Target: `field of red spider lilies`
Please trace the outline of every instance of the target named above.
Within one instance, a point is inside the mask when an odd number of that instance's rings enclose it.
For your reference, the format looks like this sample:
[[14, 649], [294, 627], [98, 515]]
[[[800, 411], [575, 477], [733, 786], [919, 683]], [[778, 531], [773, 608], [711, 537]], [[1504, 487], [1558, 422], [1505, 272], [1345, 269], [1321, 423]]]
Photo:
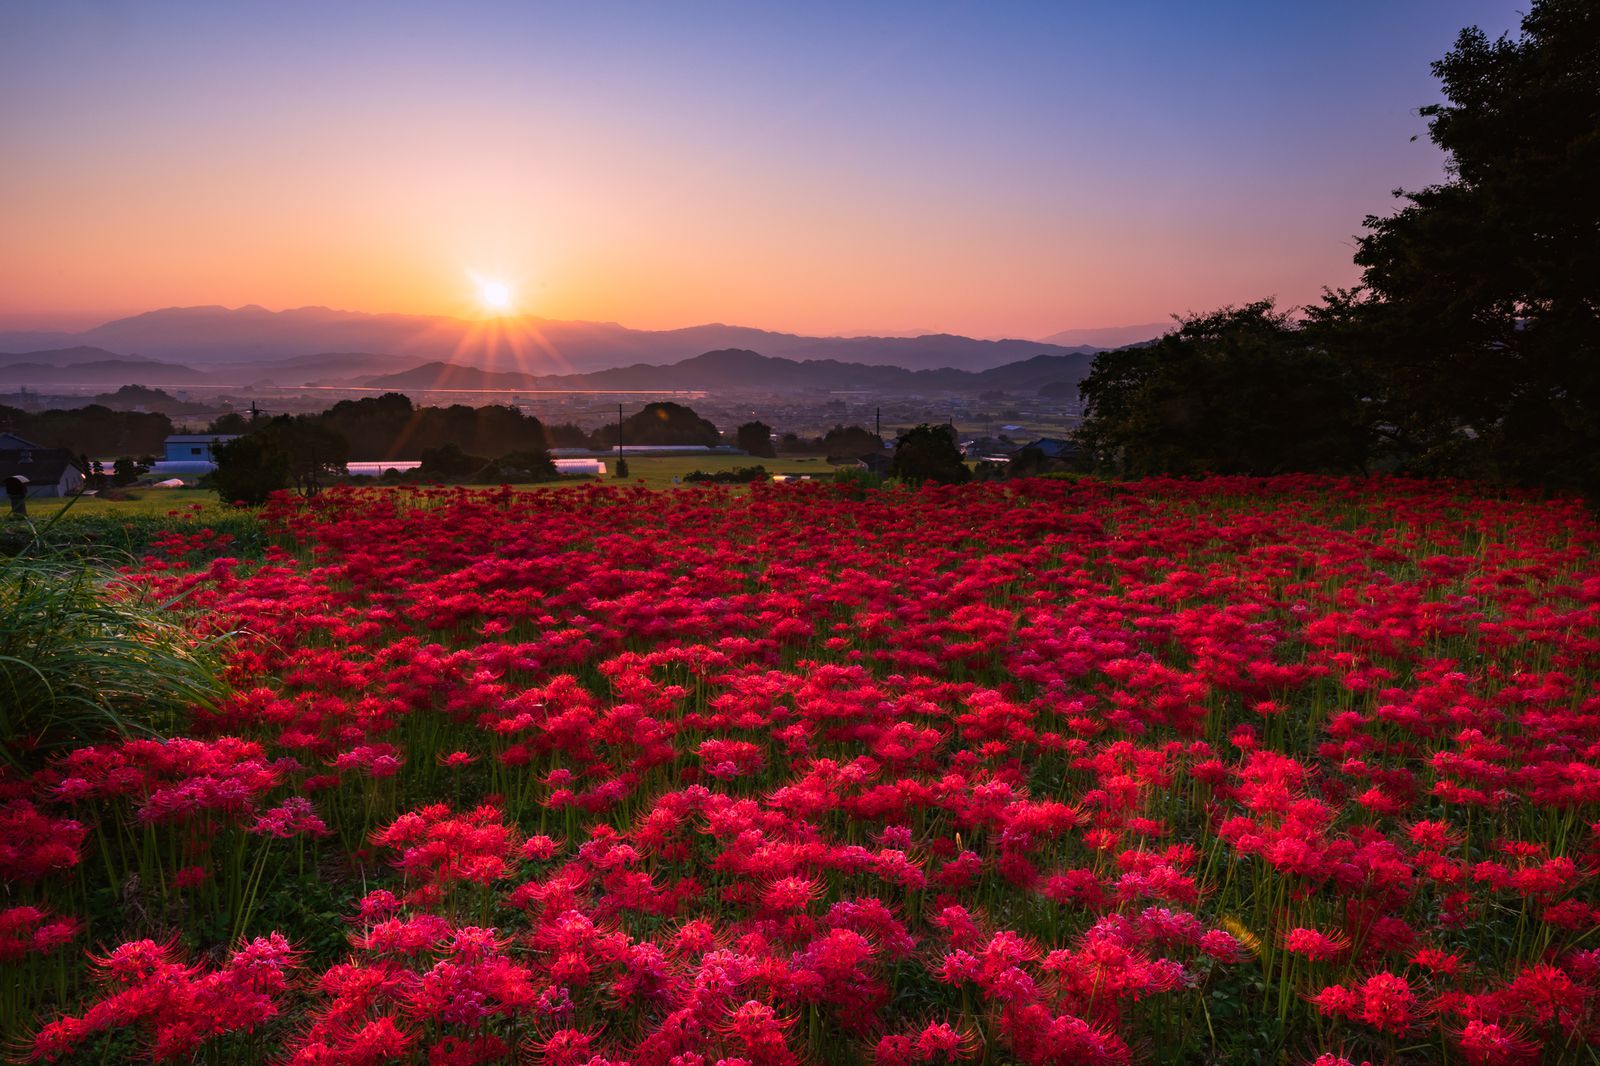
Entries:
[[868, 493], [808, 484], [666, 494], [598, 487], [551, 492], [332, 491], [312, 504], [273, 504], [266, 558], [234, 560], [216, 536], [173, 536], [130, 580], [191, 610], [198, 633], [235, 631], [228, 659], [234, 695], [173, 739], [99, 743], [0, 779], [0, 1023], [18, 1056], [49, 1062], [491, 1063], [779, 1066], [792, 1063], [1597, 1062], [1600, 1025], [1600, 530], [1582, 507], [1409, 481], [1215, 480], [1118, 485], [1055, 482]]

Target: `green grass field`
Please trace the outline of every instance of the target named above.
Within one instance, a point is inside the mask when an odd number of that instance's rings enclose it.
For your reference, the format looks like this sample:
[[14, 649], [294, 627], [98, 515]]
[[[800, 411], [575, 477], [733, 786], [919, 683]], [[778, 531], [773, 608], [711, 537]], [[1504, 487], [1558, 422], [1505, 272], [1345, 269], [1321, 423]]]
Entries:
[[[627, 457], [630, 483], [641, 483], [650, 488], [696, 487], [682, 479], [695, 470], [714, 473], [761, 465], [771, 474], [802, 476], [831, 480], [836, 469], [820, 457], [781, 457], [770, 459], [740, 455], [650, 456]], [[616, 469], [615, 460], [607, 459], [607, 468], [613, 475]], [[679, 485], [674, 485], [674, 477], [680, 479]], [[603, 480], [611, 481], [616, 478], [609, 476]]]
[[170, 517], [169, 512], [190, 513], [197, 504], [200, 508], [197, 514], [225, 511], [213, 490], [186, 489], [131, 489], [115, 490], [116, 500], [97, 496], [86, 496], [76, 499], [30, 499], [27, 504], [28, 515], [37, 523], [44, 523], [66, 509], [66, 517], [62, 520], [99, 517], [142, 517], [151, 518]]
[[[174, 489], [135, 488], [114, 490], [108, 495], [85, 496], [77, 499], [30, 499], [27, 505], [28, 517], [40, 527], [60, 514], [64, 523], [123, 519], [147, 521], [174, 518], [187, 520], [212, 518], [238, 513], [220, 502], [214, 490], [192, 488]], [[765, 459], [736, 455], [628, 456], [629, 482], [655, 489], [692, 488], [696, 487], [683, 479], [696, 470], [714, 473], [762, 464], [769, 473], [831, 480], [836, 469], [820, 457], [784, 457]], [[382, 487], [383, 481], [354, 478], [350, 484]], [[611, 474], [597, 480], [615, 483], [615, 461], [607, 461]], [[575, 479], [564, 485], [584, 484], [588, 481]], [[554, 486], [543, 484], [528, 487], [546, 489]]]

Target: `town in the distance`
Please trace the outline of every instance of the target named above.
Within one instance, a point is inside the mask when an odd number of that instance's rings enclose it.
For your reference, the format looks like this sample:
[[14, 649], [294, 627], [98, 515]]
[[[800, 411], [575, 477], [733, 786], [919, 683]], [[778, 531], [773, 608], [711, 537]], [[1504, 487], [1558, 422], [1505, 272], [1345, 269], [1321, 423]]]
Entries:
[[[433, 481], [525, 481], [551, 477], [627, 476], [628, 461], [703, 458], [671, 464], [673, 481], [834, 476], [840, 468], [888, 474], [896, 440], [921, 423], [939, 426], [981, 476], [1003, 477], [1014, 468], [1034, 473], [1070, 464], [1081, 407], [1078, 385], [1099, 351], [1151, 341], [1171, 324], [1071, 331], [1042, 340], [984, 340], [948, 335], [816, 338], [719, 325], [670, 332], [522, 318], [479, 321], [361, 314], [314, 308], [275, 312], [253, 307], [170, 308], [108, 323], [80, 333], [0, 332], [0, 475], [28, 477], [31, 498], [135, 486], [190, 487], [211, 482], [218, 446], [277, 421], [316, 422], [339, 438], [323, 474]], [[551, 465], [501, 460], [547, 449]]]

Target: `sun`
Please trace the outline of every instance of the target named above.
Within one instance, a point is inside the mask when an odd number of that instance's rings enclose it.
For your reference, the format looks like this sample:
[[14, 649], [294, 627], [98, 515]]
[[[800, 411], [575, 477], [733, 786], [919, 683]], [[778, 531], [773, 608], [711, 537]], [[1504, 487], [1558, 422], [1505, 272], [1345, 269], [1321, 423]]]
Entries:
[[510, 310], [513, 303], [513, 290], [507, 282], [484, 279], [478, 282], [478, 299], [483, 308], [490, 312], [500, 314]]

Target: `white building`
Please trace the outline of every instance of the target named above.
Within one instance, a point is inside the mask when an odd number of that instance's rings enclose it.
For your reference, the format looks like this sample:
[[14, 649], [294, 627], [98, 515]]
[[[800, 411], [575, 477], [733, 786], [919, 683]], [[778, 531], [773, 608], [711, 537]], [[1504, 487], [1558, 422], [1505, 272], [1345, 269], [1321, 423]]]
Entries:
[[85, 474], [65, 449], [44, 447], [11, 433], [0, 433], [0, 481], [15, 475], [25, 477], [28, 481], [27, 496], [34, 498], [50, 498], [67, 496], [79, 491], [84, 486]]
[[164, 458], [152, 466], [150, 473], [158, 478], [195, 477], [209, 473], [217, 469], [213, 450], [215, 446], [237, 439], [238, 434], [173, 434], [164, 439]]

